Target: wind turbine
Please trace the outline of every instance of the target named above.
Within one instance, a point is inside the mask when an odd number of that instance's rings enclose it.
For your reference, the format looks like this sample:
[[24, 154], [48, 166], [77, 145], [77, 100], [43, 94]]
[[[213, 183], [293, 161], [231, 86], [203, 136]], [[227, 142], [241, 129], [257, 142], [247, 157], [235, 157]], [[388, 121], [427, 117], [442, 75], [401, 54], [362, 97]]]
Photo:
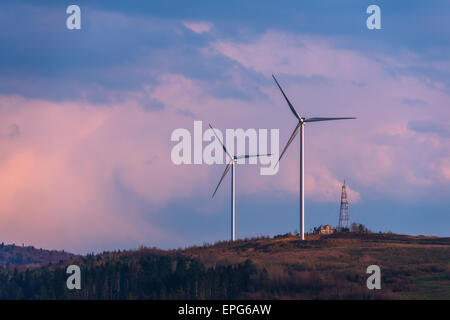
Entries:
[[213, 198], [216, 193], [221, 183], [231, 167], [232, 170], [231, 177], [231, 195], [232, 193], [231, 200], [231, 240], [235, 242], [235, 181], [236, 177], [235, 166], [238, 159], [245, 159], [253, 157], [267, 156], [271, 156], [271, 154], [265, 154], [259, 155], [261, 154], [251, 155], [239, 155], [241, 156], [234, 155], [232, 156], [227, 150], [225, 146], [220, 139], [211, 125], [209, 123], [209, 126], [212, 130], [217, 139], [221, 144], [223, 149], [230, 159], [212, 196]]
[[331, 118], [317, 117], [309, 118], [301, 117], [295, 109], [287, 97], [274, 75], [271, 75], [279, 88], [291, 110], [294, 115], [298, 121], [298, 123], [290, 137], [284, 149], [283, 150], [277, 163], [279, 162], [289, 146], [292, 142], [298, 133], [300, 132], [300, 239], [304, 241], [304, 129], [305, 123], [312, 122], [327, 121], [334, 120], [357, 119], [354, 117], [347, 117]]

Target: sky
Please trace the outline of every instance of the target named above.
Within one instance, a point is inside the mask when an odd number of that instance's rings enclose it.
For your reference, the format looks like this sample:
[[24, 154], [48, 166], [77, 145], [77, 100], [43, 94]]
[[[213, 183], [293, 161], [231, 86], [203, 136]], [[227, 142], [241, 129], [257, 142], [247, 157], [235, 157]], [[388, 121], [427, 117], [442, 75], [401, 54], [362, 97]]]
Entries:
[[[284, 146], [297, 123], [271, 77], [274, 73], [301, 116], [355, 116], [357, 120], [311, 124], [305, 128], [305, 231], [322, 224], [338, 225], [341, 184], [345, 179], [349, 189], [350, 221], [365, 224], [370, 230], [420, 235], [450, 236], [450, 30], [448, 26], [450, 7], [449, 1], [264, 1], [73, 1], [4, 1], [0, 6], [0, 241], [82, 253], [149, 246], [176, 248], [230, 239], [230, 177], [226, 177], [215, 198], [210, 198], [224, 169], [224, 165], [175, 165], [171, 160], [171, 133], [179, 127], [193, 131], [194, 120], [210, 123], [221, 130], [228, 128], [280, 129], [280, 147]], [[261, 176], [258, 165], [237, 165], [236, 233], [239, 238], [298, 231], [298, 206], [299, 142], [298, 137], [284, 156], [277, 175]], [[366, 26], [367, 6], [377, 4], [381, 10], [381, 30], [369, 30]], [[68, 30], [66, 7], [76, 3], [81, 9], [81, 30]]]

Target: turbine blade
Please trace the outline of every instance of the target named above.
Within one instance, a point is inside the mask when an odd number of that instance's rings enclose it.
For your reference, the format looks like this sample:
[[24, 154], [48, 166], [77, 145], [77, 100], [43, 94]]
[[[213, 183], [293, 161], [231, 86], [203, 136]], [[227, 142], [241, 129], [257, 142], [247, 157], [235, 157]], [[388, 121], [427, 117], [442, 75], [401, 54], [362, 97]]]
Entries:
[[217, 139], [221, 144], [223, 148], [223, 149], [225, 152], [230, 158], [230, 159], [234, 159], [233, 158], [229, 152], [227, 150], [225, 146], [216, 133], [214, 129], [211, 125], [210, 123], [209, 126], [212, 130]]
[[269, 156], [273, 155], [271, 154], [258, 154], [256, 155], [247, 155], [237, 156], [236, 159], [248, 158], [253, 157]]
[[272, 75], [273, 78], [277, 85], [281, 91], [291, 110], [295, 117], [300, 121], [301, 121], [301, 117], [300, 116], [295, 109], [287, 97], [284, 92], [274, 75]]
[[353, 117], [346, 117], [330, 118], [316, 117], [312, 117], [314, 118], [309, 118], [304, 120], [304, 122], [314, 122], [323, 121], [338, 120], [355, 119], [357, 118]]
[[216, 193], [221, 183], [228, 172], [230, 170], [232, 163], [233, 160], [231, 160], [226, 167], [224, 173], [223, 173], [219, 182], [212, 196], [213, 198]]
[[274, 166], [276, 167], [284, 154], [289, 146], [291, 144], [295, 137], [298, 133], [301, 128], [301, 123], [298, 123], [298, 124], [295, 128], [290, 138], [282, 152], [279, 159], [278, 160], [276, 165]]

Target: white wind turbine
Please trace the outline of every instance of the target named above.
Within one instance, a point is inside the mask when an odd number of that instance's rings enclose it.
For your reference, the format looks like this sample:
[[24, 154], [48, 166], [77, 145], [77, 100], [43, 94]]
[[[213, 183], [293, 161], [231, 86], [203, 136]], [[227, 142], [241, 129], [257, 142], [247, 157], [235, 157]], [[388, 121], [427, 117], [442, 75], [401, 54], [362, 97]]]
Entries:
[[285, 147], [282, 152], [278, 161], [280, 161], [285, 152], [294, 139], [296, 135], [300, 132], [300, 239], [304, 241], [304, 132], [303, 134], [305, 123], [312, 122], [327, 121], [334, 120], [357, 119], [354, 117], [347, 117], [331, 118], [317, 117], [309, 118], [301, 117], [297, 112], [285, 94], [277, 80], [273, 74], [272, 76], [283, 95], [292, 112], [298, 121], [298, 123], [290, 137]]
[[225, 146], [216, 133], [212, 126], [209, 123], [209, 126], [212, 130], [217, 139], [221, 144], [223, 149], [230, 159], [230, 160], [225, 169], [224, 173], [223, 173], [219, 182], [212, 196], [213, 198], [216, 193], [221, 183], [231, 167], [232, 170], [231, 177], [231, 195], [232, 193], [231, 200], [231, 240], [235, 242], [235, 181], [236, 175], [235, 170], [235, 166], [238, 159], [246, 159], [251, 157], [270, 156], [272, 154], [265, 154], [259, 155], [261, 154], [251, 155], [242, 155], [238, 156], [236, 155], [232, 156], [227, 150]]

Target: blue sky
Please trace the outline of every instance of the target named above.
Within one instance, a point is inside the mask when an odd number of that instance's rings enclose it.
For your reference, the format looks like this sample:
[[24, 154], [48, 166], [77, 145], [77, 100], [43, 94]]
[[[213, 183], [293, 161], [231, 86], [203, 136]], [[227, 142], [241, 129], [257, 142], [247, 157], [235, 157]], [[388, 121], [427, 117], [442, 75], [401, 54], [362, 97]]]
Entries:
[[[76, 1], [81, 8], [82, 30], [67, 30], [65, 9], [71, 2], [47, 1], [3, 1], [0, 7], [0, 173], [3, 177], [0, 190], [0, 232], [6, 241], [83, 252], [148, 245], [169, 248], [227, 239], [229, 234], [229, 180], [225, 180], [216, 200], [210, 197], [222, 171], [222, 166], [174, 166], [170, 160], [170, 133], [178, 127], [191, 128], [195, 119], [213, 123], [220, 128], [279, 128], [282, 146], [296, 124], [269, 75], [275, 73], [296, 107], [307, 116], [358, 116], [356, 123], [311, 126], [306, 132], [306, 231], [322, 223], [335, 225], [338, 220], [340, 184], [346, 178], [350, 188], [350, 218], [378, 231], [447, 236], [450, 223], [450, 125], [449, 118], [450, 86], [449, 1], [348, 1], [335, 1], [167, 1], [163, 3], [135, 1]], [[237, 228], [239, 237], [292, 232], [298, 228], [298, 197], [296, 177], [298, 173], [298, 147], [291, 147], [280, 171], [275, 177], [262, 177], [255, 166], [238, 166]], [[381, 7], [381, 30], [367, 30], [365, 10], [372, 3]]]

